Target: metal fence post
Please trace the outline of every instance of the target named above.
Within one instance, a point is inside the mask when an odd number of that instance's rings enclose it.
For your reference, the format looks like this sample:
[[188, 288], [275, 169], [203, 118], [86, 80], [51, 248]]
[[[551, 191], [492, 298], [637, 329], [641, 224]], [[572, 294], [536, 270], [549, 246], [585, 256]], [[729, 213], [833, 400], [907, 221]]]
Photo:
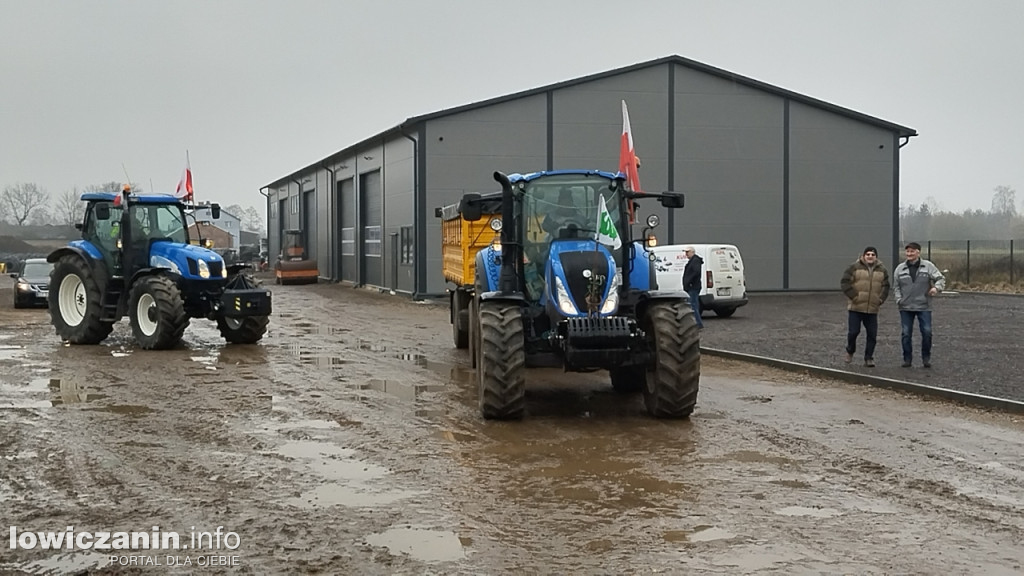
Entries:
[[967, 243], [966, 266], [966, 282], [969, 286], [970, 282], [970, 273], [971, 269], [970, 260], [970, 240], [968, 240]]
[[928, 239], [927, 244], [927, 258], [928, 260], [932, 260], [932, 241]]
[[1009, 244], [1010, 248], [1010, 281], [1011, 287], [1015, 283], [1014, 266], [1014, 241], [1011, 239]]

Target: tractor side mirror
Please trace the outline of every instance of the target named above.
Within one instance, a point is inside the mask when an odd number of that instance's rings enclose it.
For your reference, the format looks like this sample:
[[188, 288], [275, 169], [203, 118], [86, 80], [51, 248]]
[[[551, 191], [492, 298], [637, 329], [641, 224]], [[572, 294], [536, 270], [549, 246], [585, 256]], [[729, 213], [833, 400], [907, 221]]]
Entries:
[[211, 218], [214, 220], [220, 220], [221, 210], [219, 203], [214, 203], [210, 205], [211, 213]]
[[670, 209], [683, 208], [684, 206], [684, 195], [680, 193], [678, 194], [668, 194], [661, 196], [660, 201], [663, 206]]
[[97, 219], [103, 221], [109, 220], [111, 216], [110, 205], [106, 203], [99, 203], [95, 205], [95, 214]]
[[464, 219], [468, 221], [479, 221], [482, 217], [481, 195], [476, 193], [468, 193], [463, 196], [459, 207], [459, 211]]

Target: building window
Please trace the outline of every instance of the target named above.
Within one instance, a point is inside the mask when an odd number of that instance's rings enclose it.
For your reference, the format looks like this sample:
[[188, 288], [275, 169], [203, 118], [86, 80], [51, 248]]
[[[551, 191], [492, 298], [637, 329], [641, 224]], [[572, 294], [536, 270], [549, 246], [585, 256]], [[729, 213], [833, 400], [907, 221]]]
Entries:
[[291, 214], [298, 214], [299, 210], [300, 200], [298, 195], [292, 195], [289, 200], [290, 206], [290, 210]]
[[366, 256], [378, 257], [382, 256], [381, 226], [364, 226], [364, 247]]
[[412, 265], [413, 263], [414, 246], [413, 235], [413, 227], [409, 226], [405, 226], [400, 228], [400, 263], [404, 265]]
[[355, 256], [355, 228], [348, 227], [346, 228], [342, 228], [341, 233], [341, 254], [345, 256]]

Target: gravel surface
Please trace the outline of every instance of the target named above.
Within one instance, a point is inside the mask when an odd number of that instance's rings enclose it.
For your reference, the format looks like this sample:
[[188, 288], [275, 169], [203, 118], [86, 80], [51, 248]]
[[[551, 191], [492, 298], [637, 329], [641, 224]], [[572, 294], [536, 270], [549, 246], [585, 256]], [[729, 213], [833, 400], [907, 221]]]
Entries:
[[1019, 327], [1024, 316], [1024, 298], [1010, 295], [946, 292], [933, 301], [933, 348], [931, 369], [921, 367], [919, 331], [914, 332], [914, 367], [902, 368], [899, 314], [893, 301], [885, 303], [879, 317], [878, 341], [874, 357], [877, 366], [869, 369], [863, 365], [864, 333], [858, 338], [858, 349], [851, 364], [844, 363], [847, 323], [846, 298], [838, 293], [755, 293], [750, 295], [750, 303], [737, 311], [732, 318], [718, 318], [706, 312], [702, 346], [836, 369], [852, 371], [961, 391], [1024, 401], [1024, 356]]

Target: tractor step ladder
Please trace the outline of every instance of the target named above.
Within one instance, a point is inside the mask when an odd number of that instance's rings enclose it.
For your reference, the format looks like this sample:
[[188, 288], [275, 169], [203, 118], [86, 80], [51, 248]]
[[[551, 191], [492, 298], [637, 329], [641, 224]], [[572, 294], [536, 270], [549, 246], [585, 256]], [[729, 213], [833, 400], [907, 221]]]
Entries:
[[102, 308], [102, 321], [116, 321], [120, 318], [119, 313], [119, 305], [123, 291], [124, 283], [124, 278], [120, 276], [114, 276], [109, 283], [103, 297]]

